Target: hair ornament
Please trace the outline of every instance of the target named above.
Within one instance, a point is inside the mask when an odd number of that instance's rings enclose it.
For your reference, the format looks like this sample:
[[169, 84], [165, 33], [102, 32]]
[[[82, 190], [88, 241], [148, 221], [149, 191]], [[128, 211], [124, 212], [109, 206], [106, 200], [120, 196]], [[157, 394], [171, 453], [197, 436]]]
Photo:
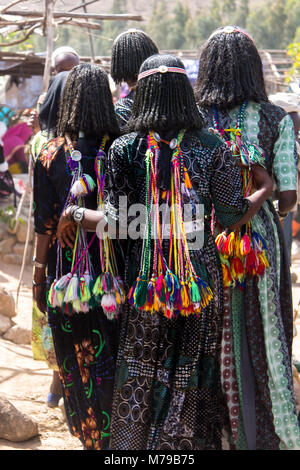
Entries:
[[163, 65], [162, 65], [157, 68], [152, 69], [142, 72], [138, 75], [138, 81], [142, 79], [151, 75], [158, 73], [164, 74], [170, 72], [176, 73], [180, 73], [186, 75], [187, 75], [186, 71], [184, 68], [174, 67], [170, 67]]
[[235, 26], [225, 26], [225, 27], [218, 29], [212, 33], [213, 34], [209, 37], [211, 38], [216, 35], [220, 33], [222, 33], [231, 34], [236, 32], [240, 33], [244, 35], [253, 42], [254, 42], [253, 38], [246, 32], [239, 28]]

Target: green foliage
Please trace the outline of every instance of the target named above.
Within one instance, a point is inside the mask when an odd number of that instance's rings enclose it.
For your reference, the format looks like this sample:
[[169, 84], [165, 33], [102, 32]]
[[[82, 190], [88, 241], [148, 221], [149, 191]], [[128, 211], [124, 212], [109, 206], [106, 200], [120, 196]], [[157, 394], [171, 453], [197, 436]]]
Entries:
[[300, 74], [300, 42], [296, 42], [298, 43], [293, 43], [289, 45], [287, 49], [288, 55], [292, 58], [293, 62], [293, 66], [292, 66], [288, 76], [287, 79], [288, 82], [294, 77]]
[[[0, 221], [4, 222], [11, 230], [14, 228], [16, 221], [16, 212], [14, 207], [10, 205], [5, 208], [0, 210]], [[19, 219], [18, 219], [20, 223], [24, 223], [24, 218], [23, 220], [20, 216]]]
[[190, 20], [191, 16], [190, 15], [190, 11], [188, 7], [183, 5], [180, 1], [178, 1], [173, 12], [173, 17], [169, 25], [168, 38], [168, 47], [171, 49], [184, 49], [186, 45], [186, 23]]
[[300, 23], [300, 0], [268, 0], [253, 8], [249, 13], [246, 26], [248, 30], [253, 36], [255, 41], [260, 48], [271, 49], [285, 49], [295, 38], [297, 28]]
[[155, 0], [149, 21], [146, 27], [146, 31], [154, 41], [157, 45], [159, 49], [168, 49], [168, 36], [170, 23], [170, 19], [167, 10], [167, 6], [165, 0]]
[[[18, 45], [5, 47], [6, 52], [7, 51], [14, 51], [17, 49], [20, 51], [27, 51], [33, 49], [32, 40], [30, 36], [28, 39], [23, 42], [19, 43]], [[21, 32], [12, 32], [8, 34], [4, 35], [1, 35], [0, 43], [10, 43], [16, 41], [20, 39], [24, 36], [24, 32], [23, 31]]]

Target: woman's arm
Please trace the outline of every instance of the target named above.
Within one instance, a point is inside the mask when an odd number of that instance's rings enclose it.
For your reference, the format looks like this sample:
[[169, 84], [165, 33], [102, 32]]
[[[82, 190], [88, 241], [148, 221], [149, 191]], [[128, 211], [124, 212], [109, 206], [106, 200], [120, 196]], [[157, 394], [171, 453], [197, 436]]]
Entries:
[[288, 191], [283, 191], [279, 193], [279, 213], [282, 214], [288, 214], [294, 207], [297, 201], [297, 194], [296, 190], [286, 190]]
[[256, 214], [264, 202], [272, 195], [273, 187], [273, 182], [265, 169], [256, 165], [252, 166], [252, 170], [253, 176], [257, 190], [253, 194], [246, 198], [250, 203], [249, 207], [243, 218], [239, 220], [236, 224], [231, 225], [229, 228], [230, 230], [234, 230], [240, 227], [250, 221], [252, 217]]
[[[57, 229], [57, 238], [62, 248], [64, 248], [67, 246], [73, 249], [76, 234], [77, 226], [73, 219], [73, 214], [78, 208], [78, 206], [68, 206], [62, 214], [60, 218], [59, 223]], [[81, 225], [86, 231], [95, 232], [97, 228], [98, 223], [104, 220], [104, 216], [103, 212], [89, 209], [84, 209], [83, 217], [80, 223]], [[105, 230], [105, 226], [103, 229]]]
[[240, 169], [237, 165], [228, 146], [224, 143], [215, 151], [212, 169], [212, 175], [210, 183], [211, 193], [217, 219], [224, 228], [235, 229], [243, 225], [251, 219], [259, 209], [263, 203], [272, 193], [273, 183], [267, 172], [262, 167], [255, 165], [252, 166], [253, 175], [257, 191], [250, 196], [246, 198], [243, 195]]
[[[95, 232], [99, 223], [101, 223], [101, 232], [109, 232], [111, 227], [113, 236], [110, 238], [118, 237], [125, 238], [120, 234], [122, 229], [127, 232], [127, 222], [122, 219], [119, 212], [121, 198], [126, 198], [129, 207], [134, 199], [135, 189], [130, 183], [130, 171], [132, 171], [127, 154], [128, 148], [128, 138], [125, 136], [115, 141], [109, 151], [107, 160], [106, 179], [104, 195], [104, 202], [106, 209], [109, 208], [105, 218], [103, 211], [96, 210], [84, 209], [84, 213], [81, 222], [82, 227], [87, 231]], [[77, 227], [73, 220], [73, 212], [77, 207], [71, 205], [62, 215], [59, 222], [57, 232], [57, 237], [62, 247], [68, 246], [73, 249], [73, 246]]]
[[279, 123], [278, 132], [278, 137], [275, 143], [274, 148], [273, 171], [279, 194], [279, 214], [286, 215], [292, 210], [296, 203], [297, 199], [297, 195], [296, 191], [297, 187], [297, 167], [298, 159], [295, 135], [294, 130], [294, 125], [290, 115], [286, 115]]
[[48, 253], [51, 235], [45, 234], [36, 234], [35, 260], [34, 264], [33, 281], [33, 297], [36, 302], [38, 307], [42, 312], [46, 312], [47, 305], [46, 298], [46, 270], [48, 258]]
[[33, 276], [33, 296], [37, 303], [39, 309], [44, 312], [46, 311], [46, 269], [48, 258], [49, 247], [54, 234], [55, 234], [58, 218], [58, 211], [57, 196], [54, 187], [45, 167], [38, 158], [35, 163], [34, 172], [34, 226], [36, 234], [36, 242], [35, 253], [36, 261]]

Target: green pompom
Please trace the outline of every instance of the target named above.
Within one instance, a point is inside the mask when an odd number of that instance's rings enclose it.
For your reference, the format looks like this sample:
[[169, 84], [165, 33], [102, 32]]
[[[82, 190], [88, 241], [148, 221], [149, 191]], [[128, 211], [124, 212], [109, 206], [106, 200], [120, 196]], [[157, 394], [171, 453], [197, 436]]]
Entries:
[[135, 305], [138, 309], [144, 306], [147, 300], [147, 295], [148, 283], [149, 281], [146, 275], [142, 275], [138, 280], [135, 292]]

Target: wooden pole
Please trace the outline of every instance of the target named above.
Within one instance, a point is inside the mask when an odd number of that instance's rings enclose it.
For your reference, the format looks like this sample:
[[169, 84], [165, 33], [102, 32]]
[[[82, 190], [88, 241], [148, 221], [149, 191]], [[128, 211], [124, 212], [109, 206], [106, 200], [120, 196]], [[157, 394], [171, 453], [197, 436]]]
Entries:
[[[83, 13], [63, 12], [53, 11], [53, 18], [60, 18], [65, 17], [90, 19], [99, 20], [126, 20], [139, 21], [143, 21], [143, 17], [139, 15], [129, 14], [103, 14]], [[8, 10], [10, 11], [5, 12], [5, 15], [19, 16], [24, 17], [29, 17], [33, 18], [36, 17], [40, 17], [44, 15], [44, 13], [40, 11], [27, 11], [21, 10], [17, 11], [13, 10]]]
[[53, 18], [53, 12], [55, 0], [45, 0], [45, 32], [47, 40], [46, 58], [43, 79], [43, 92], [47, 91], [49, 84], [50, 77], [51, 61], [53, 50], [54, 31]]
[[[94, 46], [92, 35], [90, 30], [88, 30], [88, 33], [90, 45], [91, 55], [92, 59], [92, 63], [96, 62], [95, 61], [95, 57]], [[87, 9], [85, 0], [82, 0], [82, 6], [85, 13], [87, 13]], [[86, 21], [89, 22], [88, 18]]]

